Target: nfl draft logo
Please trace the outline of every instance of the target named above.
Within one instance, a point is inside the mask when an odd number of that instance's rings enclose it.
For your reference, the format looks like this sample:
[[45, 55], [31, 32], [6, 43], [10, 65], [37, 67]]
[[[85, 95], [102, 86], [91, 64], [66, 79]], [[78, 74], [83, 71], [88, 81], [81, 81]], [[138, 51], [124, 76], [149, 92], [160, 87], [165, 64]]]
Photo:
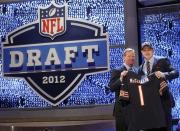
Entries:
[[13, 77], [23, 79], [29, 84], [32, 89], [36, 92], [44, 99], [51, 104], [55, 106], [57, 105], [71, 95], [86, 76], [96, 73], [104, 72], [109, 70], [109, 53], [108, 38], [107, 33], [103, 32], [103, 28], [102, 26], [89, 21], [77, 19], [70, 18], [66, 15], [68, 14], [67, 5], [58, 5], [53, 1], [49, 6], [45, 7], [39, 7], [38, 12], [38, 20], [18, 28], [8, 34], [7, 37], [6, 42], [3, 43], [2, 48], [3, 74], [4, 77]]
[[41, 8], [43, 7], [39, 8], [40, 29], [39, 27], [40, 31], [40, 34], [44, 36], [49, 37], [52, 39], [54, 39], [56, 36], [61, 35], [65, 32], [66, 26], [66, 12], [67, 12], [65, 7], [67, 6], [62, 6], [62, 7], [54, 3], [52, 3], [49, 7]]

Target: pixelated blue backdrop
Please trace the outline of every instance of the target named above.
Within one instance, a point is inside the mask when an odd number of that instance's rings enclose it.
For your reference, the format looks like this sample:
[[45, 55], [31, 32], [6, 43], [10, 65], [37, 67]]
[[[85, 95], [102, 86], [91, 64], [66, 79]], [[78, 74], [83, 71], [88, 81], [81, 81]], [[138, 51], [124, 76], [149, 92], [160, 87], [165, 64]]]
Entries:
[[[104, 30], [108, 31], [109, 35], [109, 39], [110, 45], [125, 45], [124, 36], [124, 13], [123, 0], [67, 0], [69, 10], [68, 17], [75, 18], [80, 18], [92, 21], [100, 24], [104, 26]], [[105, 73], [100, 74], [87, 76], [77, 89], [72, 95], [58, 106], [66, 106], [87, 105], [110, 104], [114, 102], [114, 94], [109, 91], [108, 85], [110, 74], [109, 72]], [[46, 107], [50, 107], [52, 106], [41, 98], [28, 86], [24, 80], [20, 80], [16, 79], [0, 77], [0, 108], [26, 108], [39, 107], [37, 108]], [[31, 1], [14, 3], [0, 4], [0, 34], [3, 42], [5, 40], [7, 33], [17, 28], [18, 27], [36, 20], [38, 16], [37, 12], [38, 6], [46, 6], [50, 4], [51, 0], [38, 0], [34, 1]], [[122, 64], [121, 56], [122, 48], [111, 48], [110, 51], [110, 60], [111, 58], [110, 67], [112, 68], [116, 68]], [[65, 0], [55, 0], [56, 3], [60, 5], [64, 4]]]
[[[178, 5], [172, 5], [160, 7], [141, 9], [139, 10], [139, 14], [140, 32], [141, 42], [147, 41], [151, 42], [153, 46], [155, 49], [155, 55], [162, 56], [169, 58], [170, 61], [173, 67], [177, 69], [180, 73], [180, 4]], [[180, 118], [180, 77], [178, 78], [173, 80], [169, 82], [171, 92], [174, 97], [176, 102], [176, 106], [173, 109], [173, 113], [172, 111], [173, 118]]]
[[[122, 64], [122, 52], [124, 49], [125, 42], [124, 21], [124, 0], [55, 0], [55, 2], [61, 5], [66, 1], [69, 7], [68, 6], [69, 11], [68, 16], [74, 18], [80, 18], [93, 21], [94, 22], [103, 25], [105, 30], [109, 33], [110, 55], [110, 69], [117, 68]], [[174, 10], [167, 13], [161, 12], [146, 12], [141, 14], [140, 25], [141, 41], [152, 41], [156, 49], [156, 54], [166, 56], [170, 59], [174, 67], [180, 71], [180, 65], [179, 67], [180, 57], [180, 33], [179, 35], [180, 29], [179, 10]], [[87, 76], [77, 89], [72, 95], [59, 105], [65, 107], [69, 106], [84, 105], [94, 105], [109, 104], [114, 103], [114, 94], [109, 91], [108, 84], [110, 76], [110, 72], [95, 75], [91, 75]], [[0, 77], [0, 108], [39, 108], [50, 107], [52, 106], [41, 98], [28, 86], [24, 80], [18, 79], [6, 78]], [[38, 16], [37, 11], [38, 6], [47, 6], [52, 0], [40, 0], [28, 1], [26, 2], [11, 3], [5, 4], [0, 4], [0, 35], [3, 41], [5, 41], [5, 38], [8, 32], [10, 32], [18, 27], [36, 20]], [[176, 102], [176, 106], [173, 110], [173, 118], [180, 118], [180, 79], [177, 79], [170, 82], [172, 92], [175, 98]]]

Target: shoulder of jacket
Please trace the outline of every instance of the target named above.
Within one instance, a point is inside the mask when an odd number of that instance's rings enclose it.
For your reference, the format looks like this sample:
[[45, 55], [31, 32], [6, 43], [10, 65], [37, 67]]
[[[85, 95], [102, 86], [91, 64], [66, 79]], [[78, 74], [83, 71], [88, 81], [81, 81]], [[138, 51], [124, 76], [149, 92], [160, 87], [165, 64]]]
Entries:
[[167, 57], [159, 56], [154, 56], [155, 59], [160, 60], [169, 59]]
[[121, 71], [125, 69], [124, 65], [123, 67], [122, 65], [121, 67], [119, 67], [111, 70], [114, 71]]

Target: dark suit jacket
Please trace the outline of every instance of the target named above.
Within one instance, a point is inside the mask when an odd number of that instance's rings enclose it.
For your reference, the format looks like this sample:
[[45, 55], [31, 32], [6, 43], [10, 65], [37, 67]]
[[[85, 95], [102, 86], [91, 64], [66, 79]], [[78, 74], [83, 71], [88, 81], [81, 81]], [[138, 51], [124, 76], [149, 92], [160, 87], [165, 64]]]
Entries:
[[[164, 73], [165, 73], [165, 79], [167, 80], [171, 80], [176, 78], [180, 76], [179, 75], [178, 71], [177, 71], [171, 66], [170, 61], [166, 58], [162, 57], [154, 56], [154, 61], [153, 65], [152, 70], [151, 72], [160, 71]], [[162, 97], [164, 103], [165, 102], [167, 106], [172, 107], [176, 106], [175, 105], [175, 103], [173, 97], [169, 91], [168, 89], [167, 92], [166, 91]], [[145, 62], [143, 62], [138, 71], [138, 72], [140, 75], [144, 75], [143, 69], [144, 63]]]
[[120, 75], [122, 71], [127, 70], [125, 66], [123, 65], [121, 68], [112, 70], [109, 86], [110, 86], [110, 90], [113, 92], [115, 92], [115, 102], [113, 114], [115, 116], [116, 126], [116, 130], [119, 131], [126, 131], [128, 127], [128, 118], [126, 116], [126, 112], [124, 110], [126, 109], [122, 109], [122, 105], [120, 100], [119, 99], [119, 94], [121, 86]]
[[[110, 81], [109, 86], [111, 91], [114, 92], [115, 92], [115, 104], [113, 114], [114, 116], [118, 116], [122, 114], [119, 113], [122, 113], [122, 104], [120, 102], [119, 98], [119, 94], [121, 86], [120, 75], [122, 71], [127, 70], [125, 66], [124, 65], [122, 66], [118, 69], [116, 69], [112, 70]], [[135, 68], [133, 66], [133, 70], [137, 72]]]

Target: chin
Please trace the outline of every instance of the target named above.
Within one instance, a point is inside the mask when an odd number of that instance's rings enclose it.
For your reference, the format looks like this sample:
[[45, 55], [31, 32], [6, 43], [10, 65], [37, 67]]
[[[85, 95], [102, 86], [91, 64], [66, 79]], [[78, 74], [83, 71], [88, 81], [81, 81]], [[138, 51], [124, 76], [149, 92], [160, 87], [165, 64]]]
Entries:
[[144, 58], [146, 59], [150, 59], [152, 57], [148, 56], [146, 57]]

